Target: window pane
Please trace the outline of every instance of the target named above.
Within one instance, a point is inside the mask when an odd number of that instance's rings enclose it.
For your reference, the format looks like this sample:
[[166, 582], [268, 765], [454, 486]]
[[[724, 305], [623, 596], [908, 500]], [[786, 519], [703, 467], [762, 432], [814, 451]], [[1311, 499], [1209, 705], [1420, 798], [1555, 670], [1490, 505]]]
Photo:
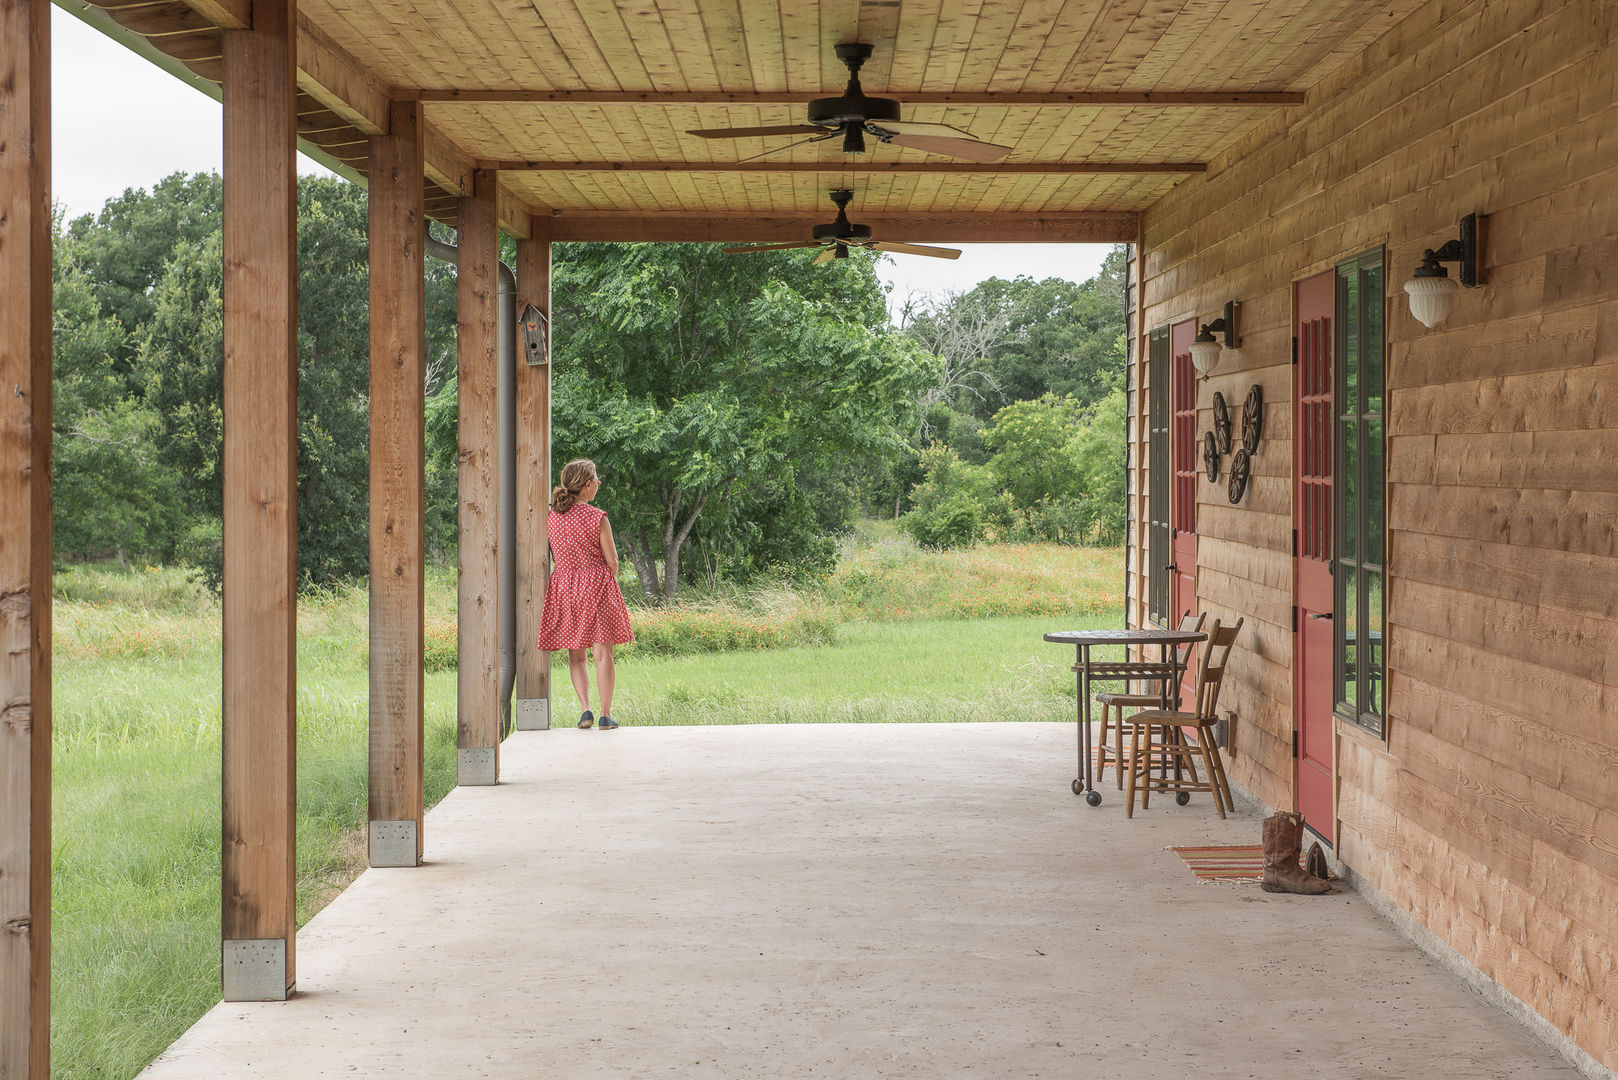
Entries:
[[1343, 376], [1342, 392], [1338, 400], [1338, 410], [1345, 415], [1359, 411], [1358, 382], [1360, 362], [1359, 351], [1359, 328], [1361, 323], [1359, 302], [1360, 286], [1358, 273], [1349, 272], [1342, 277], [1343, 291], [1339, 294], [1345, 308], [1340, 314], [1340, 324], [1343, 328], [1344, 342], [1339, 361]]
[[1366, 570], [1364, 574], [1366, 593], [1365, 607], [1366, 645], [1361, 651], [1366, 672], [1365, 701], [1364, 710], [1383, 715], [1383, 688], [1384, 660], [1383, 635], [1384, 575]]
[[1384, 427], [1382, 418], [1378, 416], [1365, 421], [1366, 476], [1362, 502], [1364, 507], [1366, 524], [1366, 546], [1364, 562], [1379, 568], [1384, 565], [1385, 489], [1383, 474], [1384, 446]]
[[1338, 550], [1339, 558], [1358, 561], [1359, 551], [1357, 534], [1361, 510], [1358, 498], [1358, 458], [1357, 439], [1359, 424], [1351, 419], [1342, 424], [1344, 444], [1340, 470], [1335, 479], [1341, 494], [1340, 499], [1342, 510], [1340, 515], [1341, 527]]
[[1379, 263], [1365, 270], [1362, 297], [1364, 303], [1363, 320], [1365, 331], [1362, 341], [1362, 379], [1365, 397], [1364, 412], [1379, 414], [1383, 412], [1383, 318], [1385, 303], [1383, 296], [1383, 269]]
[[1339, 564], [1339, 575], [1342, 583], [1340, 603], [1335, 614], [1342, 636], [1342, 680], [1338, 695], [1339, 701], [1347, 706], [1346, 715], [1357, 719], [1359, 698], [1357, 684], [1359, 675], [1357, 661], [1359, 645], [1357, 610], [1357, 577], [1355, 568]]

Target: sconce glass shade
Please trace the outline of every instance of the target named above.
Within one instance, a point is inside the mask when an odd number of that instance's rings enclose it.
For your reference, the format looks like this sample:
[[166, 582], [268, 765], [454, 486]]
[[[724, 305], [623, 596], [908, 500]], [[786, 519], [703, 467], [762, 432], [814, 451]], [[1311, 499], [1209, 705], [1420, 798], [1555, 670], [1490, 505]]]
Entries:
[[1205, 377], [1211, 373], [1218, 361], [1221, 347], [1205, 326], [1189, 347], [1193, 365], [1198, 372]]
[[1425, 326], [1430, 329], [1442, 322], [1451, 310], [1453, 296], [1460, 286], [1448, 276], [1433, 276], [1423, 275], [1419, 273], [1404, 284], [1412, 315]]

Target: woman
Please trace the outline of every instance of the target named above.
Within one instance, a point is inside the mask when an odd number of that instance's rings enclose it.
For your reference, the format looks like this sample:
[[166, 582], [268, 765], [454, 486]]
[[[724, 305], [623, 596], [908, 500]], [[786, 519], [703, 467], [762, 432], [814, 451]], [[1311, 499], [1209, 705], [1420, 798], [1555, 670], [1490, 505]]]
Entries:
[[548, 520], [549, 546], [556, 565], [547, 588], [537, 646], [543, 651], [568, 650], [570, 677], [581, 707], [580, 729], [589, 729], [595, 721], [589, 706], [589, 682], [585, 651], [594, 646], [597, 685], [601, 706], [599, 727], [606, 731], [620, 726], [610, 715], [614, 681], [614, 645], [633, 641], [627, 610], [617, 581], [618, 557], [611, 527], [605, 512], [589, 504], [602, 486], [593, 461], [582, 459], [569, 462], [561, 471], [560, 484], [553, 489]]

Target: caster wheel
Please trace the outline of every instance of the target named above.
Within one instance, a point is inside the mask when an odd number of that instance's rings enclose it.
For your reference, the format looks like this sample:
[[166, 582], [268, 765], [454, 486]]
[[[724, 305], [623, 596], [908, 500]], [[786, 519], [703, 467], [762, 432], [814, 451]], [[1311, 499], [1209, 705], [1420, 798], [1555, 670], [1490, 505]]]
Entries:
[[1076, 795], [1083, 795], [1085, 792], [1082, 779], [1077, 778], [1072, 781], [1071, 786], [1072, 793]]
[[1102, 798], [1099, 792], [1092, 789], [1084, 796], [1088, 805], [1093, 807], [1101, 804]]
[[1183, 806], [1188, 804], [1190, 800], [1190, 792], [1181, 791], [1176, 793], [1175, 800], [1178, 805]]

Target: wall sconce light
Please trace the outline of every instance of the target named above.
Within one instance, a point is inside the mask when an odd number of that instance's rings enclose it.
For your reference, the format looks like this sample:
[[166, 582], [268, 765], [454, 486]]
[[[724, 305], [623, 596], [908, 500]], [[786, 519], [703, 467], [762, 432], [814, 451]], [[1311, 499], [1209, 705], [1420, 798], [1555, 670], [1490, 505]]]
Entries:
[[1424, 250], [1421, 263], [1404, 286], [1412, 315], [1430, 330], [1442, 322], [1451, 310], [1453, 295], [1459, 288], [1441, 263], [1458, 262], [1460, 285], [1470, 288], [1482, 284], [1477, 258], [1481, 248], [1480, 232], [1488, 215], [1469, 214], [1461, 219], [1459, 237], [1448, 241], [1439, 248]]
[[1223, 348], [1232, 349], [1240, 348], [1239, 322], [1241, 302], [1231, 301], [1225, 304], [1222, 316], [1207, 324], [1203, 324], [1190, 346], [1190, 351], [1193, 365], [1205, 381], [1218, 362], [1221, 344], [1214, 334], [1223, 332]]

